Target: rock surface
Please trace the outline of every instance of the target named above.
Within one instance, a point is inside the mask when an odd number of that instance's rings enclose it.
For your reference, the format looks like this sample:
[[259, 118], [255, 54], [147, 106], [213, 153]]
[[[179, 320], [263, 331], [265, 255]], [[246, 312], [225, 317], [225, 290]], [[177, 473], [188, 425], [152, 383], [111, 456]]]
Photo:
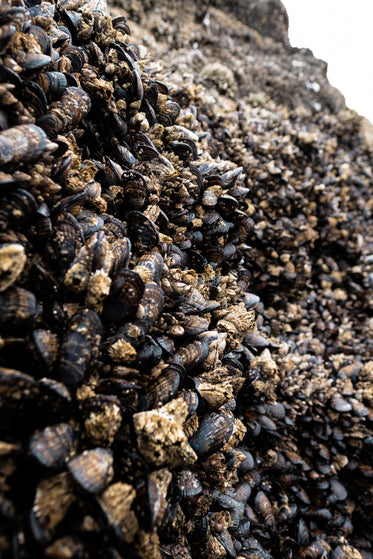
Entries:
[[[316, 58], [309, 49], [291, 48], [288, 38], [288, 18], [286, 10], [280, 0], [240, 0], [207, 2], [203, 0], [186, 4], [180, 0], [169, 0], [159, 3], [152, 0], [116, 0], [111, 10], [123, 9], [130, 19], [141, 27], [137, 30], [133, 24], [133, 37], [147, 46], [151, 55], [162, 61], [166, 75], [184, 78], [192, 73], [195, 83], [204, 83], [210, 90], [213, 85], [219, 92], [241, 101], [249, 100], [259, 94], [291, 109], [303, 106], [313, 114], [323, 109], [335, 113], [345, 107], [343, 95], [329, 83], [326, 76], [327, 63]], [[216, 63], [228, 77], [225, 81], [216, 76]]]

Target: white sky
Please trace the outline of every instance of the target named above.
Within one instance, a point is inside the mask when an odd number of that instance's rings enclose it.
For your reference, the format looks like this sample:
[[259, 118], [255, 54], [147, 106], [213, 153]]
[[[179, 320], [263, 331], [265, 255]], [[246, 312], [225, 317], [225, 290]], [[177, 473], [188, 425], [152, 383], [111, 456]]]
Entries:
[[325, 60], [328, 64], [328, 76], [329, 82], [340, 90], [345, 97], [347, 105], [369, 119], [373, 124], [373, 0], [282, 0], [288, 12], [290, 24], [289, 29], [289, 36], [291, 45], [297, 47], [309, 47], [316, 57]]

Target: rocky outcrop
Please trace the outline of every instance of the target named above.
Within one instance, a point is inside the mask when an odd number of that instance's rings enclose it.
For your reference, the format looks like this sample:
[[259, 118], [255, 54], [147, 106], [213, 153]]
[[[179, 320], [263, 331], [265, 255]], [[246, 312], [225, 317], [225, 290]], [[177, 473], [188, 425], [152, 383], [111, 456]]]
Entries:
[[167, 74], [184, 78], [192, 73], [195, 83], [202, 83], [210, 89], [214, 86], [219, 93], [241, 101], [266, 97], [291, 109], [303, 107], [312, 114], [325, 110], [335, 113], [345, 107], [343, 95], [329, 83], [326, 76], [327, 64], [323, 61], [315, 58], [310, 50], [290, 47], [288, 36], [288, 18], [286, 10], [280, 0], [242, 0], [206, 2], [202, 0], [187, 4], [178, 0], [169, 0], [160, 3], [152, 0], [115, 0], [113, 10], [120, 9], [141, 26], [137, 33], [134, 25], [133, 36], [147, 46], [151, 55], [161, 59]]

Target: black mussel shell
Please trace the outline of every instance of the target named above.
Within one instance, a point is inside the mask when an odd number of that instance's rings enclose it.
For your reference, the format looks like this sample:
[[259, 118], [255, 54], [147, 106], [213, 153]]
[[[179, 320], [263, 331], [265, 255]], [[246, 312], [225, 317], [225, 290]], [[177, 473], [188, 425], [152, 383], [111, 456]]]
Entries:
[[205, 415], [200, 425], [198, 430], [189, 441], [189, 443], [200, 459], [204, 459], [216, 452], [225, 444], [233, 433], [234, 423], [234, 418], [225, 414], [213, 412]]
[[145, 287], [144, 283], [139, 274], [134, 271], [128, 269], [124, 269], [117, 273], [113, 278], [110, 295], [105, 305], [102, 317], [104, 321], [114, 322], [118, 322], [132, 315], [136, 312], [140, 301], [143, 296]]
[[0, 328], [9, 330], [22, 328], [27, 328], [33, 324], [40, 311], [40, 306], [36, 299], [35, 295], [31, 292], [25, 289], [18, 287], [10, 287], [5, 291], [0, 294]]
[[155, 408], [163, 405], [174, 397], [178, 389], [180, 382], [180, 376], [177, 370], [175, 370], [171, 365], [164, 369], [156, 379], [150, 382], [146, 390], [146, 399], [149, 408]]
[[139, 211], [131, 211], [128, 216], [128, 231], [131, 242], [137, 252], [143, 253], [149, 251], [159, 244], [159, 237], [157, 228], [153, 221]]
[[71, 425], [67, 423], [60, 423], [46, 428], [42, 431], [36, 431], [32, 436], [30, 442], [30, 453], [43, 465], [50, 468], [63, 468], [72, 451], [74, 439], [74, 431]]
[[205, 360], [207, 356], [209, 351], [208, 344], [205, 340], [197, 340], [185, 346], [184, 346], [177, 351], [173, 357], [172, 362], [183, 366], [186, 370], [188, 372], [194, 369], [201, 363]]
[[76, 385], [82, 382], [88, 368], [98, 353], [101, 339], [102, 329], [102, 324], [97, 314], [93, 311], [89, 309], [84, 309], [74, 315], [70, 323], [61, 347], [61, 352], [60, 371], [61, 379], [68, 385]]
[[185, 498], [194, 497], [198, 495], [203, 491], [203, 487], [196, 474], [195, 474], [190, 470], [186, 469], [178, 472], [176, 476], [176, 483], [178, 492], [181, 497]]
[[0, 164], [15, 163], [21, 161], [26, 161], [34, 159], [41, 155], [46, 147], [47, 141], [47, 137], [44, 131], [39, 127], [33, 124], [26, 124], [15, 126], [0, 133]]

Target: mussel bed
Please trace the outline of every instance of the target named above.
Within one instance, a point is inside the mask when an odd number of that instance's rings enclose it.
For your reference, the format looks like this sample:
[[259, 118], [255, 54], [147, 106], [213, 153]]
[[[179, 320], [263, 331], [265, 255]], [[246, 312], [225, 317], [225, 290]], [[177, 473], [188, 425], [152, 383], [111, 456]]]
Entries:
[[0, 557], [138, 559], [299, 558], [368, 559], [372, 556], [373, 399], [372, 322], [373, 299], [372, 158], [360, 132], [359, 118], [351, 111], [309, 113], [303, 109], [289, 110], [271, 101], [235, 103], [188, 80], [169, 84], [156, 63], [143, 57], [141, 47], [132, 42], [130, 24], [122, 14], [112, 19], [101, 6], [75, 0], [18, 1], [0, 7]]

